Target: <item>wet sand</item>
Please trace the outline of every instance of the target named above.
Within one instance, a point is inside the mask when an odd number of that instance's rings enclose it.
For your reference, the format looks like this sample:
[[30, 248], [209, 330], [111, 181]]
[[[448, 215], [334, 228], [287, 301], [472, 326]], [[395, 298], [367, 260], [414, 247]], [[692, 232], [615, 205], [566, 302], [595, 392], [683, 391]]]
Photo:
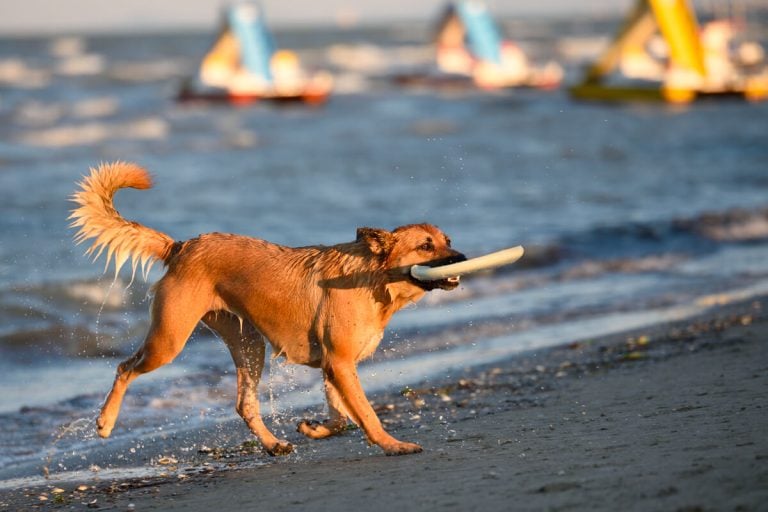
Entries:
[[167, 474], [161, 477], [118, 480], [100, 479], [6, 492], [0, 499], [1, 510], [178, 510], [193, 511], [253, 509], [274, 510], [450, 510], [764, 510], [768, 499], [768, 321], [765, 317], [768, 304], [765, 300], [722, 307], [697, 320], [587, 341], [469, 371], [423, 388], [371, 397], [388, 429], [397, 437], [422, 444], [426, 450], [417, 456], [387, 457], [364, 443], [357, 429], [326, 441], [308, 441], [289, 431], [298, 453], [270, 460], [251, 445], [216, 447], [197, 454], [194, 463], [183, 465], [165, 459]]

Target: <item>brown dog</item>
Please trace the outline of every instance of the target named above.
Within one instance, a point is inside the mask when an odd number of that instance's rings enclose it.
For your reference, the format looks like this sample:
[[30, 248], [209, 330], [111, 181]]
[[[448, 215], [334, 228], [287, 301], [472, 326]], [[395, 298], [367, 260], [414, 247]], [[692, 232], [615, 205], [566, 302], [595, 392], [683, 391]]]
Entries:
[[374, 354], [390, 317], [404, 305], [418, 300], [433, 288], [452, 289], [458, 285], [458, 277], [430, 283], [418, 282], [408, 272], [413, 264], [439, 265], [465, 260], [462, 254], [450, 248], [450, 241], [437, 227], [427, 224], [406, 225], [391, 231], [371, 228], [358, 228], [356, 241], [336, 245], [289, 248], [258, 239], [229, 234], [211, 233], [183, 242], [174, 242], [169, 236], [121, 217], [111, 202], [116, 190], [126, 187], [146, 189], [152, 186], [150, 175], [138, 165], [121, 162], [101, 165], [82, 181], [72, 200], [79, 206], [71, 213], [72, 226], [78, 228], [77, 243], [94, 238], [88, 254], [107, 252], [107, 263], [114, 257], [117, 270], [130, 258], [134, 274], [139, 263], [146, 273], [153, 261], [161, 260], [167, 267], [167, 272], [154, 286], [150, 329], [139, 351], [118, 366], [116, 378], [97, 420], [97, 432], [105, 438], [112, 432], [126, 388], [135, 378], [172, 361], [180, 353], [193, 330], [201, 320], [227, 344], [237, 368], [237, 410], [270, 455], [291, 453], [292, 444], [276, 438], [261, 420], [257, 388], [265, 359], [265, 340], [270, 343], [275, 354], [284, 355], [289, 362], [322, 368], [330, 418], [321, 424], [302, 422], [298, 430], [312, 439], [328, 437], [343, 431], [349, 418], [362, 428], [370, 442], [378, 445], [389, 455], [421, 452], [420, 445], [399, 441], [386, 432], [365, 396], [356, 371], [356, 363]]

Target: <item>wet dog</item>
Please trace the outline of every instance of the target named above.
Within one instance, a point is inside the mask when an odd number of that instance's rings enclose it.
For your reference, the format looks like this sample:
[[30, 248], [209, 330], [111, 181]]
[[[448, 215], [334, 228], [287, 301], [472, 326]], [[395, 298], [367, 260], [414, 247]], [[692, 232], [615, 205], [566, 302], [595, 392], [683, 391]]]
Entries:
[[392, 315], [406, 304], [417, 301], [434, 288], [451, 289], [459, 285], [459, 277], [423, 283], [411, 277], [408, 269], [415, 264], [436, 266], [464, 260], [464, 256], [451, 248], [450, 238], [431, 224], [411, 224], [392, 230], [359, 227], [355, 241], [331, 246], [285, 247], [259, 239], [231, 234], [210, 233], [179, 243], [163, 233], [123, 218], [113, 206], [113, 195], [122, 187], [145, 189], [152, 187], [151, 175], [135, 164], [117, 162], [100, 166], [84, 178], [72, 199], [78, 205], [70, 214], [78, 243], [92, 239], [88, 253], [97, 257], [105, 250], [108, 265], [113, 258], [118, 271], [129, 260], [134, 274], [139, 266], [146, 273], [153, 262], [161, 261], [168, 270], [152, 288], [151, 323], [145, 341], [134, 354], [118, 366], [114, 383], [97, 419], [97, 433], [104, 438], [112, 433], [126, 389], [135, 378], [171, 362], [181, 351], [196, 325], [201, 321], [221, 337], [231, 352], [237, 371], [237, 411], [270, 455], [291, 453], [293, 445], [276, 437], [265, 425], [259, 412], [258, 385], [264, 363], [266, 343], [290, 362], [322, 369], [330, 418], [321, 423], [300, 422], [298, 431], [315, 440], [343, 432], [349, 419], [360, 426], [369, 440], [391, 455], [421, 452], [420, 445], [397, 440], [385, 431], [365, 395], [356, 370], [357, 363], [373, 354]]

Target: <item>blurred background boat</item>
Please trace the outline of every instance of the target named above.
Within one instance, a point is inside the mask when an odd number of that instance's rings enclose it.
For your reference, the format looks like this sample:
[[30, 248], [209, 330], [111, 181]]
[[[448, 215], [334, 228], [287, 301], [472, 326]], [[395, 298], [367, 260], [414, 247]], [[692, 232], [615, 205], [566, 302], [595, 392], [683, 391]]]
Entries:
[[545, 89], [558, 87], [563, 77], [563, 69], [553, 60], [542, 66], [535, 66], [518, 44], [503, 37], [487, 6], [478, 0], [468, 0], [448, 3], [442, 11], [435, 25], [434, 45], [435, 49], [435, 67], [398, 74], [395, 81], [404, 85], [458, 85], [463, 82], [466, 86], [472, 85], [488, 90], [516, 87], [535, 87]]
[[613, 41], [587, 71], [582, 82], [571, 89], [573, 96], [582, 99], [613, 100], [663, 100], [676, 103], [687, 103], [699, 97], [726, 96], [736, 95], [755, 101], [768, 99], [768, 65], [765, 61], [765, 51], [759, 42], [745, 38], [745, 15], [741, 12], [741, 20], [735, 17], [731, 7], [731, 16], [714, 18], [700, 26], [692, 5], [686, 0], [638, 0]]
[[261, 7], [254, 3], [238, 3], [225, 8], [219, 33], [212, 47], [204, 56], [195, 75], [184, 82], [178, 96], [181, 101], [198, 100], [223, 101], [241, 104], [260, 100], [301, 101], [314, 104], [324, 102], [331, 92], [333, 80], [328, 72], [309, 72], [303, 68], [295, 51], [276, 49], [272, 34], [268, 27]]

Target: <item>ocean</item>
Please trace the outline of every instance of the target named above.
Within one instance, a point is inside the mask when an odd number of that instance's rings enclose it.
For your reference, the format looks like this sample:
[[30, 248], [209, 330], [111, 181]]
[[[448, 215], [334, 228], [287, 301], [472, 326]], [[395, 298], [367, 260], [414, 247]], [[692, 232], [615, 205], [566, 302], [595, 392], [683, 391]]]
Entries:
[[[18, 485], [44, 471], [64, 473], [92, 468], [95, 452], [112, 452], [111, 466], [128, 472], [140, 454], [146, 461], [156, 456], [147, 440], [195, 428], [214, 433], [217, 425], [234, 420], [235, 371], [224, 345], [200, 328], [177, 361], [133, 383], [111, 440], [102, 441], [93, 434], [93, 418], [112, 381], [117, 364], [137, 348], [148, 325], [148, 286], [161, 275], [155, 269], [147, 282], [104, 270], [104, 261], [91, 262], [73, 242], [67, 219], [76, 182], [100, 161], [135, 161], [156, 175], [156, 187], [148, 191], [123, 190], [115, 197], [120, 214], [184, 240], [209, 231], [240, 233], [287, 245], [331, 244], [352, 240], [359, 226], [390, 228], [413, 222], [434, 222], [452, 237], [454, 247], [471, 257], [522, 243], [527, 257], [514, 266], [464, 280], [456, 292], [435, 292], [396, 315], [377, 354], [360, 369], [366, 390], [398, 389], [472, 365], [501, 362], [518, 354], [693, 315], [716, 305], [768, 293], [768, 103], [706, 100], [689, 106], [654, 104], [613, 105], [575, 102], [564, 91], [516, 90], [491, 92], [463, 89], [402, 88], [390, 80], [392, 73], [430, 64], [431, 54], [424, 25], [406, 27], [277, 31], [277, 44], [292, 48], [311, 66], [332, 70], [336, 77], [337, 91], [324, 106], [258, 104], [235, 106], [175, 103], [174, 95], [184, 77], [191, 74], [212, 39], [210, 33], [144, 34], [1, 39], [0, 47], [0, 488]], [[570, 84], [615, 27], [615, 22], [539, 20], [508, 25], [533, 58], [559, 60]], [[265, 373], [261, 389], [268, 417], [300, 418], [304, 407], [322, 402], [318, 371], [288, 366], [276, 358]], [[244, 423], [237, 435], [250, 438]]]

